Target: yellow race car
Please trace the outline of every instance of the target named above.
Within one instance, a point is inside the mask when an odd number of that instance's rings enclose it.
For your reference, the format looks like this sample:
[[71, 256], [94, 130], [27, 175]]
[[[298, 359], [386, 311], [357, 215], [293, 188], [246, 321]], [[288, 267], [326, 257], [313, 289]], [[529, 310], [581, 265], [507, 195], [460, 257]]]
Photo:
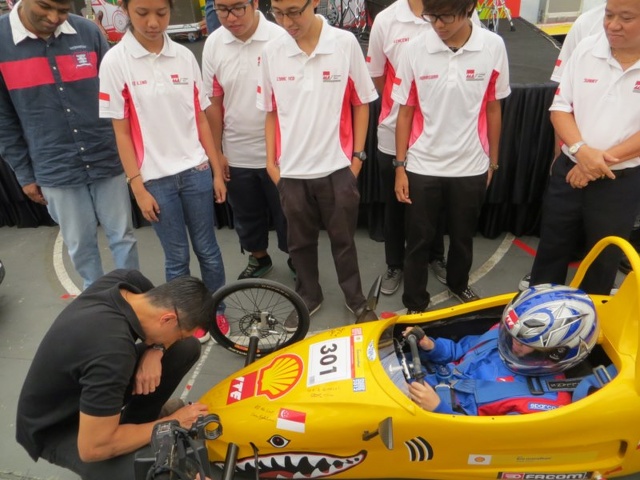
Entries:
[[[629, 258], [633, 269], [615, 296], [592, 296], [600, 322], [600, 338], [582, 366], [582, 372], [595, 371], [601, 388], [561, 408], [526, 415], [476, 416], [440, 414], [422, 410], [408, 398], [406, 378], [416, 363], [400, 340], [405, 327], [418, 324], [431, 336], [453, 338], [483, 332], [498, 321], [514, 294], [500, 295], [471, 303], [415, 315], [403, 315], [333, 329], [290, 344], [258, 359], [211, 389], [201, 399], [219, 419], [219, 437], [206, 443], [210, 462], [223, 469], [223, 479], [242, 473], [252, 478], [295, 479], [320, 478], [507, 479], [529, 479], [552, 480], [613, 478], [640, 471], [640, 361], [638, 357], [640, 305], [640, 259], [629, 243], [611, 236], [597, 244], [582, 263], [571, 285], [578, 286], [593, 259], [610, 243], [619, 246]], [[577, 386], [582, 378], [568, 378]]]

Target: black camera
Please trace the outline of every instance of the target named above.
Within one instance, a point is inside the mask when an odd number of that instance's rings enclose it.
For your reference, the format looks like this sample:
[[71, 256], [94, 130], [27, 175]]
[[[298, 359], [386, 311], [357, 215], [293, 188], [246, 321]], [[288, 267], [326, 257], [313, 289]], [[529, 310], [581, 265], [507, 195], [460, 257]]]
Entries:
[[150, 446], [136, 453], [134, 464], [135, 480], [193, 480], [199, 473], [201, 480], [212, 475], [205, 444], [205, 439], [213, 440], [221, 434], [221, 426], [217, 415], [200, 416], [189, 430], [181, 427], [177, 420], [155, 423], [152, 433]]

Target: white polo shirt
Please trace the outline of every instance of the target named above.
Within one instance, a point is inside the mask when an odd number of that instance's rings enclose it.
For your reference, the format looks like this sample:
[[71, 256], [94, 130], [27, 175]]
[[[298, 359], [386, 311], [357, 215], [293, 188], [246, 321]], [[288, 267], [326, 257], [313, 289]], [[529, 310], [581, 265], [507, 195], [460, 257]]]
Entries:
[[[601, 34], [589, 37], [580, 43], [567, 63], [558, 89], [549, 110], [573, 113], [576, 123], [584, 141], [591, 147], [602, 150], [606, 150], [624, 141], [640, 130], [640, 61], [623, 72], [617, 61], [612, 57], [609, 44], [606, 36], [603, 31]], [[613, 171], [640, 165], [640, 156], [610, 167]], [[563, 152], [575, 161], [568, 152], [568, 146], [562, 145]]]
[[384, 89], [382, 93], [379, 121], [377, 132], [378, 146], [379, 150], [389, 155], [395, 155], [395, 131], [399, 106], [391, 98], [391, 93], [402, 49], [407, 43], [425, 29], [431, 27], [429, 23], [414, 15], [410, 8], [408, 0], [397, 0], [375, 17], [370, 33], [368, 50], [366, 58], [370, 76], [374, 78], [384, 76]]
[[557, 82], [561, 81], [563, 69], [578, 44], [584, 39], [592, 35], [602, 32], [605, 29], [603, 25], [606, 3], [590, 10], [580, 15], [573, 24], [564, 41], [553, 72], [552, 71], [551, 80]]
[[203, 52], [202, 68], [205, 94], [210, 97], [224, 96], [223, 101], [224, 123], [222, 141], [223, 150], [231, 166], [247, 168], [266, 168], [265, 125], [265, 113], [257, 109], [255, 94], [258, 82], [262, 50], [267, 42], [286, 33], [284, 29], [265, 19], [262, 13], [258, 10], [259, 22], [256, 31], [246, 42], [242, 42], [224, 27], [219, 28], [207, 38]]
[[[370, 33], [368, 50], [366, 60], [371, 78], [384, 77], [384, 89], [382, 93], [380, 114], [378, 121], [377, 137], [379, 150], [389, 155], [395, 155], [395, 131], [399, 106], [391, 98], [393, 83], [403, 47], [425, 29], [432, 29], [431, 24], [416, 16], [411, 10], [408, 0], [397, 0], [378, 14], [375, 18]], [[475, 10], [472, 16], [472, 22], [480, 25], [480, 21]]]
[[402, 55], [392, 95], [393, 100], [403, 105], [412, 105], [416, 107], [407, 155], [407, 171], [424, 175], [447, 177], [458, 177], [479, 175], [487, 171], [489, 164], [486, 113], [486, 102], [506, 98], [510, 93], [508, 61], [503, 39], [494, 33], [474, 25], [472, 33], [467, 43], [455, 53], [450, 50], [432, 29], [426, 30], [408, 44]]
[[319, 41], [313, 53], [308, 57], [289, 34], [284, 35], [268, 43], [263, 51], [260, 82], [258, 86], [257, 107], [263, 111], [277, 111], [276, 147], [281, 177], [308, 179], [324, 177], [342, 168], [350, 166], [353, 148], [353, 127], [351, 107], [371, 102], [378, 96], [367, 69], [360, 45], [352, 33], [330, 26], [322, 16], [323, 22]]
[[156, 179], [179, 173], [207, 161], [207, 156], [199, 140], [197, 114], [211, 104], [203, 89], [199, 66], [193, 54], [185, 47], [174, 42], [165, 33], [163, 50], [158, 54], [149, 53], [135, 38], [131, 31], [127, 31], [120, 43], [110, 49], [102, 61], [99, 74], [100, 78], [99, 111], [101, 118], [129, 119], [137, 162], [144, 181]]

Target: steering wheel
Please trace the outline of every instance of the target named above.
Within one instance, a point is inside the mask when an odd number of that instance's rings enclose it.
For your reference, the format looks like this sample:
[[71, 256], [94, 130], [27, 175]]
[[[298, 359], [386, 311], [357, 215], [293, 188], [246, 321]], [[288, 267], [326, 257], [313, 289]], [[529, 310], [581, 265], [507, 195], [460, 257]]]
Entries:
[[[403, 373], [406, 380], [409, 383], [416, 381], [422, 381], [425, 375], [422, 369], [422, 363], [419, 353], [418, 344], [419, 340], [417, 335], [413, 333], [409, 333], [403, 340], [394, 339], [394, 346], [402, 367]], [[409, 353], [405, 352], [403, 346], [409, 344]]]

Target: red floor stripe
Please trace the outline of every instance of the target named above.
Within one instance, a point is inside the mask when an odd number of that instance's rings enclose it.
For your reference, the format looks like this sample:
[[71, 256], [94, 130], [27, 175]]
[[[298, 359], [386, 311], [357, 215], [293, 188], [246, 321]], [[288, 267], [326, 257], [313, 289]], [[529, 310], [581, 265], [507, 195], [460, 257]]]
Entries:
[[[512, 242], [515, 246], [521, 249], [530, 255], [534, 257], [535, 257], [536, 253], [536, 250], [525, 243], [518, 239], [514, 239]], [[573, 262], [569, 264], [569, 267], [574, 268], [578, 268], [580, 264], [579, 260], [578, 262]]]

